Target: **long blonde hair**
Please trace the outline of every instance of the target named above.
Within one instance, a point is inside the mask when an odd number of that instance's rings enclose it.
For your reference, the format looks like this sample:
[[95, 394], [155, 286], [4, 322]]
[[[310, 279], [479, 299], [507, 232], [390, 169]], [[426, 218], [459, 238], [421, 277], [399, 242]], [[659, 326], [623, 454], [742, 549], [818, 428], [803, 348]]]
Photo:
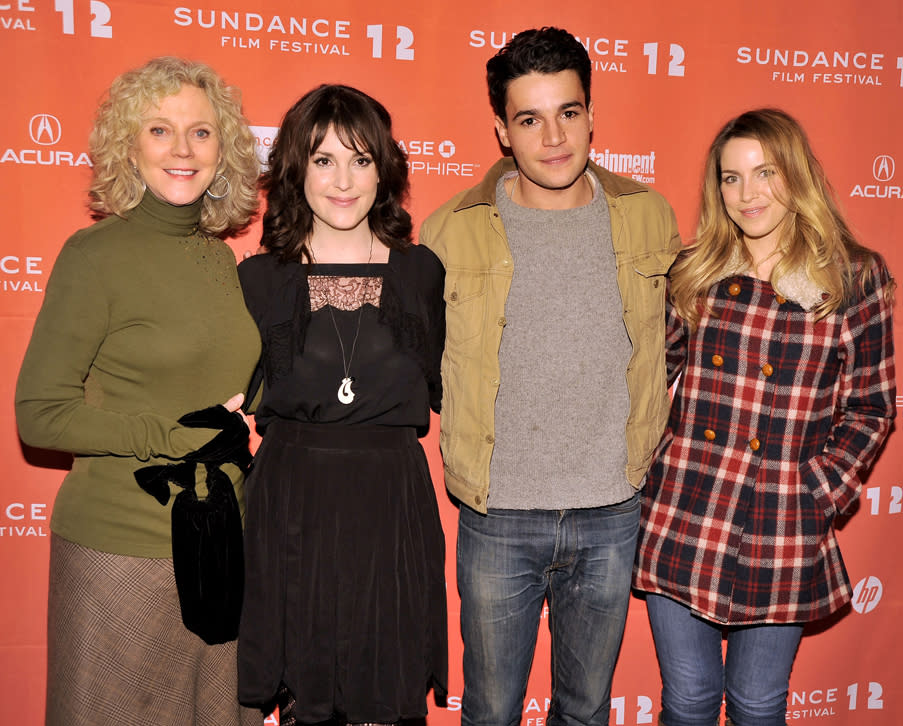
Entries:
[[128, 160], [143, 123], [143, 114], [165, 97], [179, 92], [183, 85], [194, 85], [205, 92], [216, 117], [222, 158], [216, 171], [228, 180], [229, 193], [219, 201], [204, 195], [200, 224], [201, 232], [212, 235], [222, 235], [236, 231], [247, 225], [258, 206], [257, 183], [259, 171], [254, 139], [241, 112], [239, 93], [235, 88], [227, 87], [219, 75], [207, 65], [173, 57], [159, 57], [134, 70], [127, 71], [115, 79], [97, 112], [89, 143], [93, 166], [93, 177], [89, 192], [91, 198], [90, 207], [97, 218], [113, 214], [124, 217], [139, 204], [145, 187]]
[[671, 270], [671, 301], [693, 330], [699, 322], [708, 290], [719, 279], [732, 256], [739, 254], [752, 266], [753, 260], [743, 240], [742, 231], [728, 215], [721, 194], [721, 156], [727, 141], [736, 138], [755, 139], [761, 144], [765, 160], [774, 166], [782, 181], [785, 192], [777, 199], [790, 210], [778, 245], [782, 254], [772, 273], [773, 281], [796, 269], [803, 269], [810, 280], [827, 295], [813, 310], [818, 319], [836, 311], [869, 283], [875, 254], [857, 242], [838, 209], [832, 189], [799, 123], [784, 111], [766, 108], [747, 112], [728, 122], [716, 136], [709, 149], [705, 165], [700, 215], [696, 239], [677, 260]]

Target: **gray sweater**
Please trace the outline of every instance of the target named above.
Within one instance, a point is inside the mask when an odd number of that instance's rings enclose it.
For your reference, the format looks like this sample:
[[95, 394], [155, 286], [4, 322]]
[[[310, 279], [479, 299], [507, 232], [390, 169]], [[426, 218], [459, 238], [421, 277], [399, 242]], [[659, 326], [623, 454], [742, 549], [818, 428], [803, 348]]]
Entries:
[[506, 323], [500, 349], [501, 382], [495, 408], [496, 442], [490, 470], [492, 484], [488, 507], [500, 509], [565, 509], [604, 506], [626, 500], [635, 493], [624, 477], [627, 455], [625, 432], [629, 401], [625, 375], [632, 348], [622, 319], [622, 304], [618, 288], [608, 205], [595, 177], [593, 201], [586, 206], [567, 210], [524, 209], [510, 200], [501, 179], [496, 190], [497, 202], [514, 262], [514, 275], [505, 310]]

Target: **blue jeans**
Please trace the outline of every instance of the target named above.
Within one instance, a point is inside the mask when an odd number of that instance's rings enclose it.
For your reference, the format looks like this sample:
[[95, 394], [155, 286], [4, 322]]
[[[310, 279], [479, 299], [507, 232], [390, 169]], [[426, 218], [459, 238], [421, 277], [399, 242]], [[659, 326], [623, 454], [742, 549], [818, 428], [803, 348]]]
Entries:
[[[795, 624], [728, 627], [699, 618], [689, 608], [666, 597], [648, 594], [647, 607], [662, 677], [662, 717], [666, 726], [715, 726], [718, 722], [723, 696], [726, 702], [726, 712], [736, 726], [784, 726], [791, 668], [800, 642], [803, 626]], [[726, 658], [722, 658], [722, 633], [727, 632]]]
[[464, 645], [462, 719], [463, 726], [512, 726], [519, 725], [544, 601], [548, 597], [552, 655], [552, 695], [547, 721], [549, 726], [608, 725], [612, 674], [624, 631], [640, 512], [638, 496], [622, 503], [600, 508], [564, 510], [490, 510], [486, 516], [461, 505], [457, 546], [457, 574], [461, 605], [461, 626]]

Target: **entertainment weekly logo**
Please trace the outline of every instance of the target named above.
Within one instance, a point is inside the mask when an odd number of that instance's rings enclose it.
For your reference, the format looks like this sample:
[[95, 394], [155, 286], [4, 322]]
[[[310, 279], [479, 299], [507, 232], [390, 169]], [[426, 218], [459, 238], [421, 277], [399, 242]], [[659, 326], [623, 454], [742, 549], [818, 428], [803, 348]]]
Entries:
[[61, 142], [63, 138], [63, 125], [59, 118], [53, 114], [45, 112], [33, 114], [22, 126], [23, 132], [18, 146], [10, 146], [5, 149], [0, 157], [0, 165], [5, 164], [20, 166], [92, 167], [88, 153], [61, 148]]
[[903, 188], [897, 183], [892, 183], [895, 179], [896, 172], [894, 156], [886, 154], [880, 154], [873, 158], [871, 166], [872, 180], [865, 183], [858, 183], [854, 185], [850, 193], [851, 198], [899, 200], [903, 199]]
[[613, 173], [623, 175], [645, 184], [653, 184], [655, 180], [655, 166], [656, 152], [652, 150], [641, 154], [631, 153], [624, 153], [607, 149], [599, 152], [592, 148], [589, 155], [591, 160]]

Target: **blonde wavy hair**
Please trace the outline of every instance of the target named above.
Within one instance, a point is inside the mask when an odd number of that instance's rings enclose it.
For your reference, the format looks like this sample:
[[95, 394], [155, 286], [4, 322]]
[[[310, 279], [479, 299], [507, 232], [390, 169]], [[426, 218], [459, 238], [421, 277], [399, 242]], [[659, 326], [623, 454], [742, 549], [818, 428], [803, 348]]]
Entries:
[[752, 267], [753, 259], [743, 241], [742, 231], [728, 216], [721, 193], [721, 156], [727, 141], [736, 138], [755, 139], [761, 144], [766, 162], [773, 165], [783, 184], [784, 193], [776, 197], [789, 211], [779, 243], [781, 256], [772, 273], [773, 282], [795, 269], [803, 269], [810, 280], [828, 295], [813, 310], [818, 319], [836, 311], [869, 284], [875, 254], [857, 242], [838, 209], [831, 186], [799, 123], [784, 111], [766, 108], [747, 112], [729, 121], [716, 136], [709, 149], [705, 165], [697, 238], [675, 262], [670, 272], [671, 300], [677, 311], [693, 330], [698, 325], [708, 291], [721, 277], [732, 256], [739, 253]]
[[89, 192], [91, 199], [89, 206], [97, 218], [113, 215], [124, 217], [141, 202], [145, 187], [129, 160], [143, 123], [144, 114], [166, 97], [178, 93], [184, 85], [193, 85], [206, 93], [216, 117], [222, 157], [216, 171], [228, 180], [229, 193], [220, 200], [204, 194], [199, 230], [208, 235], [223, 236], [240, 230], [248, 224], [258, 207], [257, 185], [259, 166], [255, 151], [255, 141], [242, 114], [238, 89], [226, 86], [218, 74], [207, 65], [174, 57], [157, 57], [139, 68], [125, 72], [115, 79], [97, 112], [89, 143], [93, 167], [93, 177]]

